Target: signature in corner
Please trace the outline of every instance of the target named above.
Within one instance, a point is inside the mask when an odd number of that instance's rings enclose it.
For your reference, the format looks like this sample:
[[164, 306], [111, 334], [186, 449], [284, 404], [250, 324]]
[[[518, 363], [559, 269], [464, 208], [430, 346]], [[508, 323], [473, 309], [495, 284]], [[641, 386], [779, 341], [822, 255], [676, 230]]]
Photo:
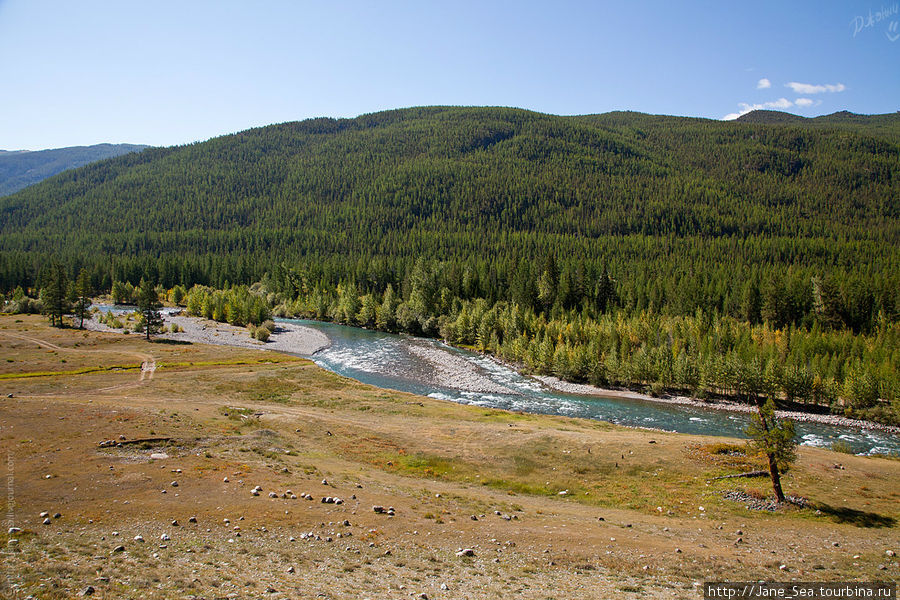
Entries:
[[900, 33], [898, 33], [898, 27], [900, 27], [900, 22], [896, 21], [892, 21], [888, 27], [888, 31], [884, 33], [890, 42], [896, 42], [900, 37]]
[[[879, 24], [897, 16], [900, 12], [900, 3], [896, 2], [886, 7], [882, 5], [881, 9], [874, 12], [869, 10], [867, 15], [860, 15], [853, 18], [850, 22], [854, 38], [865, 29], [872, 28]], [[900, 33], [898, 29], [900, 22], [895, 20], [890, 22], [886, 35], [889, 40], [893, 42], [900, 38]]]

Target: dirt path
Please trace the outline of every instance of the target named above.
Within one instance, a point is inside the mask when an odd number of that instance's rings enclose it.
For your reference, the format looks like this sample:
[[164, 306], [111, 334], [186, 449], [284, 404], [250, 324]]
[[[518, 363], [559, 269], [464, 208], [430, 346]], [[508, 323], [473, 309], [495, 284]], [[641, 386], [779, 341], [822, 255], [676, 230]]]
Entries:
[[[31, 336], [6, 332], [0, 332], [0, 335], [33, 343], [41, 347], [58, 352], [62, 352], [83, 354], [87, 353], [98, 354], [125, 354], [135, 356], [142, 360], [140, 376], [137, 385], [146, 380], [152, 380], [156, 369], [156, 360], [152, 355], [145, 353], [134, 351], [106, 350], [100, 349], [68, 348], [57, 345], [42, 339]], [[124, 387], [131, 387], [136, 384], [130, 383], [105, 388], [101, 388], [95, 391], [107, 391]]]

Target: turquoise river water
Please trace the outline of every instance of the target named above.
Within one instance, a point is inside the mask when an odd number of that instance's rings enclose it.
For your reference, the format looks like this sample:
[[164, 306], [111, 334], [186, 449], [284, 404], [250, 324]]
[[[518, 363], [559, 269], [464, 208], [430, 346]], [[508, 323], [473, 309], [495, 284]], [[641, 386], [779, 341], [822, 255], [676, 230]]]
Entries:
[[[651, 401], [566, 394], [548, 388], [536, 380], [482, 355], [451, 347], [438, 341], [385, 333], [315, 321], [285, 320], [321, 331], [332, 341], [329, 347], [314, 354], [311, 358], [321, 367], [371, 385], [467, 404], [518, 411], [603, 420], [619, 424], [686, 433], [721, 436], [745, 437], [743, 430], [748, 422], [747, 414], [699, 407], [674, 405]], [[798, 441], [803, 445], [826, 447], [839, 440], [847, 441], [856, 453], [900, 453], [900, 436], [876, 429], [860, 429], [828, 424], [801, 422], [797, 424]], [[454, 385], [453, 378], [441, 373], [440, 363], [459, 365], [465, 362], [465, 371], [503, 391], [483, 391], [467, 377], [460, 378], [461, 385]], [[445, 359], [435, 361], [436, 353], [448, 353]]]

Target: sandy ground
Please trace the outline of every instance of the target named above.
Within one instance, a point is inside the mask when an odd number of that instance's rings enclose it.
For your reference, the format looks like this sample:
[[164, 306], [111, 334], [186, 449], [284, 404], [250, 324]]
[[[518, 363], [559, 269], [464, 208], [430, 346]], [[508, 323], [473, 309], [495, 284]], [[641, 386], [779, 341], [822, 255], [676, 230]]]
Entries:
[[[252, 338], [248, 329], [214, 321], [188, 316], [163, 314], [165, 325], [177, 324], [183, 331], [176, 333], [164, 333], [154, 337], [191, 342], [275, 351], [298, 355], [309, 356], [329, 345], [328, 337], [316, 330], [298, 325], [285, 323], [279, 323], [267, 342], [262, 342]], [[85, 327], [94, 331], [121, 332], [110, 328], [99, 322], [95, 314], [90, 321], [85, 320]]]

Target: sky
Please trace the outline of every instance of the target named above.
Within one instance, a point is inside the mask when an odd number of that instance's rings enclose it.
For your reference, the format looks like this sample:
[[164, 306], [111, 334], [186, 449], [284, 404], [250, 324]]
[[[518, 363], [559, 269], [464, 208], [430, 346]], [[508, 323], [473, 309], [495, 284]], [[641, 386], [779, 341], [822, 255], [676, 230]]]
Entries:
[[425, 105], [511, 106], [564, 115], [626, 110], [717, 119], [732, 118], [755, 108], [772, 108], [811, 117], [842, 110], [869, 114], [900, 110], [900, 0], [873, 1], [834, 0], [758, 2], [586, 1], [380, 1], [343, 2], [190, 0], [141, 2], [115, 0], [0, 0], [0, 148], [31, 150], [108, 142], [165, 146], [188, 143], [257, 126], [322, 116], [343, 118], [387, 109]]

